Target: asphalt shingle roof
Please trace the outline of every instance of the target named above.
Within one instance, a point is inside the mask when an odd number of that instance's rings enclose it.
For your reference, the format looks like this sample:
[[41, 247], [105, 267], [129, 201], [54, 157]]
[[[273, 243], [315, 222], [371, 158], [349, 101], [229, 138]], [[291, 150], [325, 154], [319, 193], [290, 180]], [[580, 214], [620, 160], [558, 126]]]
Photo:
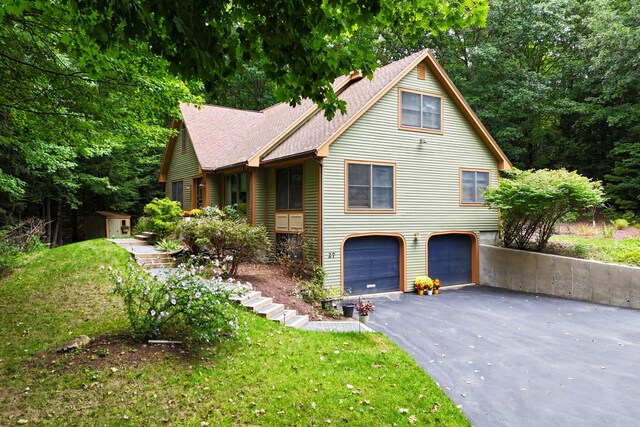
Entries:
[[[307, 114], [312, 116], [263, 158], [268, 161], [314, 151], [325, 142], [396, 77], [412, 64], [416, 58], [425, 52], [421, 51], [376, 70], [371, 80], [363, 78], [350, 84], [339, 94], [339, 98], [347, 102], [347, 114], [337, 113], [332, 121], [328, 121], [321, 110], [310, 100], [303, 100], [299, 105], [292, 107], [284, 103], [280, 103], [260, 111], [242, 110], [212, 105], [205, 105], [198, 107], [188, 104], [181, 104], [180, 109], [188, 132], [201, 167], [205, 171], [213, 171], [217, 169], [243, 164], [267, 147], [293, 124]], [[342, 76], [333, 83], [334, 89], [342, 85], [349, 76]]]

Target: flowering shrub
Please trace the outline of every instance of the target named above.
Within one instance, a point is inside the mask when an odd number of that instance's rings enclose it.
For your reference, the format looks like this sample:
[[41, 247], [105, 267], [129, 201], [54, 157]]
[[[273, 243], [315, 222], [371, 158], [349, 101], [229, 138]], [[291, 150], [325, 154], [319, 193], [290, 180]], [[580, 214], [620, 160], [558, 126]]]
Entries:
[[[125, 272], [111, 270], [111, 276], [115, 284], [115, 293], [123, 298], [130, 323], [132, 338], [137, 342], [161, 336], [171, 330], [186, 333], [186, 338], [201, 341], [212, 342], [235, 336], [239, 330], [238, 313], [239, 307], [228, 299], [231, 295], [249, 289], [250, 285], [244, 285], [241, 290], [231, 291], [228, 284], [239, 284], [232, 280], [223, 280], [221, 276], [222, 271], [213, 264], [209, 266], [197, 266], [193, 261], [178, 267], [177, 271], [170, 273], [166, 279], [161, 280], [131, 263]], [[202, 276], [206, 270], [218, 273], [211, 279], [206, 279]]]
[[367, 316], [374, 311], [374, 307], [370, 301], [360, 301], [355, 304], [355, 308], [360, 316]]

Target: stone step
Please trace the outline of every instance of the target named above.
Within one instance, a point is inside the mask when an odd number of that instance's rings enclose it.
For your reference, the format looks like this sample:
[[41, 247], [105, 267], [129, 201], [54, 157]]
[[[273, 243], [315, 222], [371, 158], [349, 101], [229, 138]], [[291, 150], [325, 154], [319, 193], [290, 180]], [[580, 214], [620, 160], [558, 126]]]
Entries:
[[257, 311], [257, 314], [266, 318], [269, 319], [271, 318], [278, 313], [283, 311], [285, 307], [284, 308], [284, 304], [273, 303], [263, 307]]
[[147, 236], [147, 237], [151, 237], [155, 235], [155, 233], [148, 231], [144, 231], [140, 234]]
[[260, 309], [268, 305], [273, 303], [273, 298], [263, 297], [258, 297], [260, 298], [255, 298], [241, 304], [251, 310], [256, 311], [256, 312]]
[[173, 267], [173, 263], [165, 263], [157, 262], [159, 263], [153, 262], [137, 262], [139, 263], [137, 264], [146, 269], [152, 269], [167, 268], [171, 268]]
[[297, 315], [297, 310], [285, 309], [270, 317], [270, 320], [276, 321], [282, 324], [283, 324], [290, 319], [291, 319]]
[[137, 234], [139, 235], [134, 235], [134, 238], [139, 240], [146, 241], [149, 237], [149, 236], [142, 234]]
[[230, 297], [231, 300], [239, 302], [240, 304], [244, 304], [244, 303], [254, 299], [260, 298], [262, 294], [258, 291], [251, 291], [238, 295], [234, 295]]
[[300, 328], [302, 327], [309, 322], [309, 318], [308, 315], [297, 315], [286, 321], [285, 326], [296, 328]]
[[138, 259], [170, 259], [172, 258], [169, 254], [165, 253], [159, 253], [161, 254], [153, 253], [135, 253], [134, 256]]

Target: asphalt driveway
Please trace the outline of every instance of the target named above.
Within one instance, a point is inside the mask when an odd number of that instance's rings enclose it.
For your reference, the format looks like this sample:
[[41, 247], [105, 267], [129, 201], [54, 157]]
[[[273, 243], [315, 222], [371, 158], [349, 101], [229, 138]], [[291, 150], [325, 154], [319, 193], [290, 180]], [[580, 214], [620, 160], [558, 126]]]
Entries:
[[435, 296], [404, 294], [371, 299], [377, 308], [370, 320], [371, 328], [384, 333], [411, 354], [429, 373], [440, 386], [461, 408], [475, 426], [565, 426], [640, 425], [640, 311], [502, 290], [485, 286], [471, 286], [458, 290], [446, 290]]

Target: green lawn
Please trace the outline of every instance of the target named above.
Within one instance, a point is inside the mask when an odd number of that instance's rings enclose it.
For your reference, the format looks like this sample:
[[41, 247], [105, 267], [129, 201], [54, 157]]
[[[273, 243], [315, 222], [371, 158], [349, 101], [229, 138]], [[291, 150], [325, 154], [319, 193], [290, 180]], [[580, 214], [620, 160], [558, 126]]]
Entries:
[[[203, 346], [186, 352], [131, 344], [124, 339], [128, 327], [120, 301], [111, 294], [105, 272], [98, 270], [101, 263], [121, 268], [129, 258], [127, 252], [106, 241], [90, 241], [36, 253], [27, 266], [0, 282], [0, 424], [16, 424], [19, 419], [29, 420], [29, 424], [148, 425], [216, 425], [322, 425], [329, 424], [370, 425], [469, 425], [468, 421], [412, 358], [381, 334], [358, 334], [318, 333], [285, 328], [248, 313], [242, 314], [248, 325], [241, 339], [213, 347]], [[81, 334], [99, 338], [89, 349], [69, 356], [59, 356], [53, 350], [58, 344]]]
[[640, 239], [636, 238], [630, 238], [616, 241], [610, 238], [599, 238], [581, 237], [561, 235], [554, 235], [549, 242], [556, 242], [560, 243], [564, 246], [563, 253], [572, 256], [578, 256], [582, 258], [600, 261], [624, 264], [636, 266], [640, 266]]

